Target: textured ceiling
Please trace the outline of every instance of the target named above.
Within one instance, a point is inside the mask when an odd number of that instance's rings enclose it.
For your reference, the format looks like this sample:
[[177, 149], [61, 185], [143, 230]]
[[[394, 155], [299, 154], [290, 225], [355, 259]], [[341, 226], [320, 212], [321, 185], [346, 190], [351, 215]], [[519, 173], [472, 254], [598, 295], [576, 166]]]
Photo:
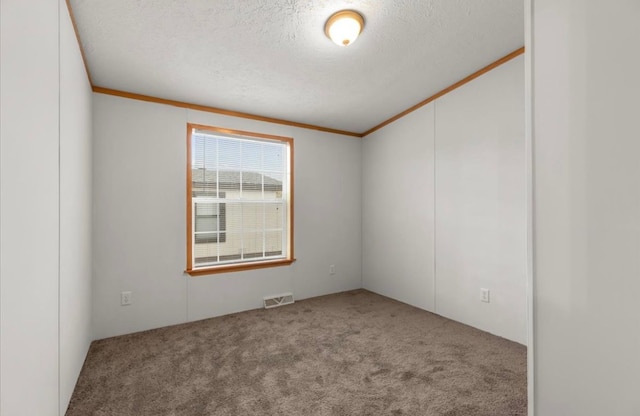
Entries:
[[[520, 47], [524, 44], [524, 13], [522, 0], [217, 0], [70, 0], [94, 85], [102, 87], [355, 132], [365, 131]], [[346, 8], [359, 11], [365, 18], [365, 29], [355, 43], [346, 48], [335, 45], [324, 35], [324, 23], [333, 12]]]

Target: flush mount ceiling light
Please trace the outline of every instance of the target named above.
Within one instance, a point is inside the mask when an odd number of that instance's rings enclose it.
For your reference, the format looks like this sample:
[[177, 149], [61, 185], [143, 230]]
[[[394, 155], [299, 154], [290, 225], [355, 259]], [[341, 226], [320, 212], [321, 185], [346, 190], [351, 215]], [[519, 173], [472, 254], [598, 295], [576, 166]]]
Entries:
[[342, 46], [347, 46], [354, 42], [364, 27], [364, 20], [361, 14], [354, 11], [344, 10], [335, 13], [328, 19], [325, 25], [325, 33], [335, 44]]

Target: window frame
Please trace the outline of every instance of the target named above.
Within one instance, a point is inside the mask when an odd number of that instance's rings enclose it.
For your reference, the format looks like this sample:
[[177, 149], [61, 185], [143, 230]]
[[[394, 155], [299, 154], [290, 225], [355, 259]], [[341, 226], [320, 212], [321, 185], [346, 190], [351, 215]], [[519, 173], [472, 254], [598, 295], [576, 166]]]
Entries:
[[[289, 265], [295, 261], [294, 252], [294, 149], [293, 138], [289, 137], [259, 133], [191, 123], [187, 123], [186, 202], [186, 238], [187, 266], [185, 272], [191, 276], [199, 276], [218, 273], [231, 272]], [[289, 151], [289, 170], [288, 197], [285, 202], [287, 206], [287, 244], [286, 257], [282, 259], [268, 260], [245, 261], [237, 263], [225, 264], [194, 268], [193, 260], [194, 230], [194, 219], [192, 189], [192, 135], [194, 130], [202, 130], [216, 134], [236, 136], [240, 138], [258, 139], [285, 143]]]

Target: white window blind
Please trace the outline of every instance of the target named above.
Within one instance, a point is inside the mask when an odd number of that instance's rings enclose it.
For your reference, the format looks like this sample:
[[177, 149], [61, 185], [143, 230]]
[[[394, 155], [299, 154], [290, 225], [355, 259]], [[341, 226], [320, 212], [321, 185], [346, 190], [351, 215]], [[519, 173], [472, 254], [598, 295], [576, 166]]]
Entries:
[[287, 258], [289, 216], [290, 151], [288, 143], [283, 141], [253, 138], [193, 128], [191, 132], [191, 245], [192, 265], [193, 269], [229, 264], [281, 259]]

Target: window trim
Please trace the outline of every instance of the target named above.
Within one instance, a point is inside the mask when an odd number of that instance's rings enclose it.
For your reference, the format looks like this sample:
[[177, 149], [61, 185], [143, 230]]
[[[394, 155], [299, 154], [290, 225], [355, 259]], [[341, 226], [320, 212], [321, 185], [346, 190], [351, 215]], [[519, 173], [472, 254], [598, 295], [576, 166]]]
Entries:
[[[237, 130], [191, 123], [187, 123], [187, 135], [186, 210], [186, 240], [187, 266], [185, 272], [191, 276], [199, 276], [218, 273], [222, 273], [290, 265], [295, 261], [294, 252], [294, 149], [293, 138], [289, 137]], [[289, 146], [289, 191], [287, 201], [288, 216], [287, 221], [287, 256], [283, 259], [243, 262], [234, 264], [227, 264], [198, 268], [193, 268], [193, 232], [192, 228], [194, 214], [192, 207], [192, 155], [191, 150], [193, 129], [209, 131], [215, 134], [224, 134], [284, 142]]]

